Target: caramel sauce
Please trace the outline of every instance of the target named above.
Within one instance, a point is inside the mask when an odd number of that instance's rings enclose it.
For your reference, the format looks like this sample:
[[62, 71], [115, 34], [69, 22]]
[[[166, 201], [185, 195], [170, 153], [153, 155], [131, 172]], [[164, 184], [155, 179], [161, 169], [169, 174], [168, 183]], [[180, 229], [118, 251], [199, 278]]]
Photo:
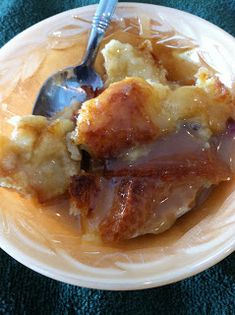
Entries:
[[[3, 119], [11, 115], [25, 115], [31, 113], [33, 103], [37, 92], [39, 88], [48, 76], [59, 69], [73, 64], [77, 64], [82, 58], [87, 37], [86, 33], [79, 35], [78, 39], [74, 45], [61, 50], [52, 49], [50, 50], [42, 49], [42, 53], [46, 52], [46, 56], [35, 73], [29, 78], [24, 81], [19, 81], [16, 87], [10, 95], [3, 100], [7, 105], [7, 112], [4, 110], [2, 114]], [[167, 232], [157, 236], [147, 236], [121, 243], [112, 245], [114, 249], [131, 250], [142, 248], [151, 248], [154, 246], [159, 246], [163, 243], [167, 246], [178, 239], [191, 228], [196, 225], [207, 216], [215, 214], [217, 210], [232, 190], [234, 184], [233, 180], [228, 183], [223, 183], [218, 186], [203, 205], [187, 214], [181, 219], [177, 221], [176, 225]], [[66, 235], [66, 231], [69, 227], [73, 231], [70, 235], [74, 236], [75, 246], [82, 243], [81, 250], [93, 251], [96, 247], [97, 243], [92, 244], [88, 241], [81, 241], [78, 225], [78, 220], [68, 215], [68, 204], [65, 197], [49, 204], [41, 205], [32, 210], [32, 214], [37, 215], [37, 209], [39, 209], [39, 213], [43, 213], [44, 217], [42, 221], [48, 231], [56, 224], [52, 222], [61, 222], [51, 235], [52, 239], [55, 234], [55, 241], [62, 242], [65, 240], [59, 234]], [[184, 53], [191, 50], [187, 48], [177, 48], [167, 47], [163, 44], [155, 45], [157, 39], [150, 37], [153, 44], [153, 53], [157, 60], [161, 59], [164, 67], [168, 70], [168, 80], [177, 81], [182, 84], [192, 84], [194, 81], [194, 75], [198, 69], [198, 65], [180, 58], [178, 52]], [[109, 34], [104, 41], [101, 48], [112, 38], [118, 39], [124, 42], [128, 42], [137, 47], [142, 40], [137, 33], [130, 28], [129, 32], [118, 31], [119, 25], [114, 26], [112, 30], [116, 30], [113, 34]], [[99, 55], [96, 62], [96, 69], [102, 75], [104, 75], [103, 62], [103, 57]], [[4, 122], [1, 127], [5, 134], [10, 133], [11, 128]], [[227, 156], [223, 158], [230, 163], [233, 158], [233, 151], [231, 150]], [[108, 161], [106, 167], [107, 172], [111, 170], [111, 165], [114, 165], [114, 161]], [[217, 149], [223, 157], [224, 155], [223, 150]], [[68, 243], [72, 247], [71, 237]], [[27, 201], [20, 201], [27, 206]], [[109, 252], [108, 245], [103, 245]], [[79, 256], [78, 252], [74, 255]]]
[[206, 190], [223, 181], [230, 180], [234, 169], [227, 154], [235, 154], [233, 146], [234, 139], [230, 130], [220, 136], [215, 137], [208, 143], [199, 137], [199, 130], [190, 129], [186, 124], [174, 133], [163, 137], [149, 144], [130, 149], [119, 157], [100, 161], [99, 165], [93, 162], [89, 171], [83, 175], [73, 176], [70, 188], [70, 194], [81, 214], [84, 228], [83, 233], [99, 233], [104, 241], [117, 241], [129, 239], [144, 234], [157, 234], [164, 231], [173, 225], [177, 218], [197, 205], [197, 199], [202, 200], [202, 192], [205, 198]]

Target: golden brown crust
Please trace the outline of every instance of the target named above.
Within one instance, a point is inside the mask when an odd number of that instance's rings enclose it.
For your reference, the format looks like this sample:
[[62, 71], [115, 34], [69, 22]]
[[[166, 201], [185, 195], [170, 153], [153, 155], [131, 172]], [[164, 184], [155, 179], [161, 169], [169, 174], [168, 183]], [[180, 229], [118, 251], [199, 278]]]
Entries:
[[[99, 198], [103, 198], [103, 196], [109, 194], [109, 187], [114, 187], [114, 192], [106, 214], [100, 223], [98, 229], [101, 236], [104, 241], [113, 242], [132, 238], [152, 231], [152, 222], [158, 214], [158, 211], [162, 200], [168, 198], [170, 192], [178, 187], [187, 187], [192, 184], [197, 187], [192, 198], [194, 202], [198, 190], [208, 184], [216, 184], [227, 179], [231, 175], [231, 171], [225, 163], [217, 157], [213, 149], [208, 149], [204, 151], [199, 151], [193, 155], [186, 154], [160, 160], [154, 158], [150, 161], [143, 160], [143, 163], [138, 163], [130, 168], [125, 162], [116, 170], [117, 165], [113, 164], [113, 170], [105, 170], [104, 175], [100, 175], [88, 174], [80, 176], [74, 176], [72, 180], [70, 192], [73, 198], [82, 209], [82, 215], [88, 214], [90, 210], [94, 210], [94, 215], [97, 210], [96, 205], [99, 204]], [[106, 181], [106, 185], [100, 185], [101, 181]], [[102, 194], [97, 194], [100, 190], [102, 190]], [[193, 206], [191, 199], [189, 206]]]
[[75, 137], [75, 142], [79, 145], [86, 145], [93, 157], [98, 158], [106, 158], [118, 155], [123, 150], [138, 144], [145, 143], [156, 138], [159, 133], [159, 129], [153, 123], [151, 119], [151, 114], [155, 109], [156, 98], [153, 87], [143, 80], [136, 78], [130, 78], [112, 85], [99, 96], [83, 104], [80, 114], [77, 121], [77, 127]]
[[146, 177], [128, 177], [119, 178], [119, 183], [116, 188], [112, 207], [109, 212], [100, 225], [99, 230], [101, 236], [104, 241], [113, 242], [132, 238], [138, 235], [140, 229], [142, 229], [144, 224], [150, 219], [153, 214], [155, 209], [155, 205], [160, 203], [167, 195], [170, 185], [159, 185], [156, 178]]
[[201, 137], [206, 140], [210, 138], [212, 134], [219, 134], [225, 130], [228, 118], [233, 117], [234, 104], [230, 93], [218, 79], [214, 77], [205, 77], [202, 70], [196, 86], [185, 86], [172, 89], [164, 85], [158, 84], [151, 85], [142, 79], [133, 77], [110, 85], [102, 94], [95, 98], [84, 103], [77, 120], [77, 126], [74, 135], [74, 140], [76, 144], [80, 145], [87, 150], [94, 158], [105, 159], [113, 157], [117, 157], [125, 150], [135, 146], [148, 143], [165, 134], [174, 132], [183, 121], [193, 121], [201, 124]]
[[90, 175], [83, 174], [85, 175], [75, 176], [71, 177], [71, 183], [69, 188], [69, 192], [73, 202], [75, 203], [77, 208], [78, 208], [81, 215], [83, 216], [87, 216], [95, 207], [95, 201], [97, 194], [99, 190], [97, 178], [95, 175], [88, 174]]

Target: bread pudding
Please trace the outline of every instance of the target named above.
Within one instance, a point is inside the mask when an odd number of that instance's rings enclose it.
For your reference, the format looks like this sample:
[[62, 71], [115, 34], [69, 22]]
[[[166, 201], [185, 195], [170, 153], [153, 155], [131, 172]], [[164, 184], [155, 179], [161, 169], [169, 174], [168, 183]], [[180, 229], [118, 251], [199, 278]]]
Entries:
[[70, 213], [77, 216], [80, 222], [80, 234], [85, 235], [92, 235], [106, 242], [116, 242], [130, 239], [146, 234], [157, 234], [170, 228], [178, 218], [196, 206], [205, 192], [222, 182], [230, 180], [234, 171], [230, 158], [232, 133], [230, 126], [234, 118], [234, 101], [230, 91], [220, 81], [217, 77], [206, 68], [200, 68], [196, 74], [193, 85], [183, 85], [179, 82], [170, 80], [167, 72], [160, 59], [155, 56], [152, 42], [143, 38], [140, 44], [136, 46], [113, 39], [108, 42], [101, 52], [105, 70], [105, 91], [99, 91], [75, 110], [73, 104], [51, 120], [38, 116], [28, 116], [20, 118], [16, 123], [10, 139], [1, 135], [0, 186], [16, 189], [20, 192], [37, 198], [41, 203], [65, 194], [71, 203]]
[[2, 135], [0, 137], [1, 147], [0, 158], [0, 183], [2, 187], [7, 187], [17, 189], [25, 194], [34, 195], [42, 202], [56, 197], [67, 192], [70, 181], [70, 177], [77, 174], [80, 170], [80, 153], [77, 147], [73, 145], [69, 137], [73, 127], [73, 123], [67, 119], [57, 119], [50, 122], [44, 117], [40, 116], [25, 116], [16, 121], [14, 131], [13, 129], [11, 140]]

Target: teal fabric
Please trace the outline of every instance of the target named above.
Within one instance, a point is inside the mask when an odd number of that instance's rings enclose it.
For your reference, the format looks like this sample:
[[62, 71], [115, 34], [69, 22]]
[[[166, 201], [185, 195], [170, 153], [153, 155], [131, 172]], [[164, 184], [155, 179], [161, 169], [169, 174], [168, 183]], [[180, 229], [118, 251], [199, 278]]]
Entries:
[[[47, 278], [32, 271], [18, 263], [0, 250], [0, 314], [10, 314], [15, 315], [28, 314], [59, 315], [76, 314], [80, 315], [99, 314], [110, 314], [147, 315], [152, 314], [165, 315], [169, 314], [216, 315], [235, 314], [235, 252], [219, 264], [196, 276], [178, 283], [159, 288], [134, 292], [112, 292], [86, 289], [64, 284]], [[31, 25], [43, 19], [65, 10], [93, 3], [97, 1], [73, 0], [0, 0], [0, 47], [15, 35]], [[200, 16], [218, 25], [235, 36], [235, 0], [163, 0], [159, 1], [146, 1], [146, 2], [178, 8]]]

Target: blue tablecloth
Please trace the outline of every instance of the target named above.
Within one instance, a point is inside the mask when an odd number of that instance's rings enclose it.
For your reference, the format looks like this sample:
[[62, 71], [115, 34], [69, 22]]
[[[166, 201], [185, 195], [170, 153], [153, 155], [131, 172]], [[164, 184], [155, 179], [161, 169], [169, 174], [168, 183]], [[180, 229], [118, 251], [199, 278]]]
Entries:
[[[28, 314], [51, 314], [55, 315], [64, 314], [82, 314], [86, 315], [93, 314], [128, 314], [143, 315], [156, 314], [160, 315], [175, 314], [215, 315], [230, 314], [235, 314], [235, 253], [217, 265], [202, 273], [187, 280], [160, 288], [134, 292], [112, 292], [86, 289], [65, 284], [49, 279], [34, 272], [23, 266], [0, 250], [0, 314], [11, 314], [15, 315]], [[0, 47], [15, 35], [31, 25], [43, 19], [65, 10], [89, 4], [97, 3], [96, 1], [76, 0], [0, 0], [0, 23], [1, 27], [0, 38]], [[218, 25], [235, 36], [235, 0], [163, 0], [161, 1], [141, 1], [178, 8], [200, 16]]]

